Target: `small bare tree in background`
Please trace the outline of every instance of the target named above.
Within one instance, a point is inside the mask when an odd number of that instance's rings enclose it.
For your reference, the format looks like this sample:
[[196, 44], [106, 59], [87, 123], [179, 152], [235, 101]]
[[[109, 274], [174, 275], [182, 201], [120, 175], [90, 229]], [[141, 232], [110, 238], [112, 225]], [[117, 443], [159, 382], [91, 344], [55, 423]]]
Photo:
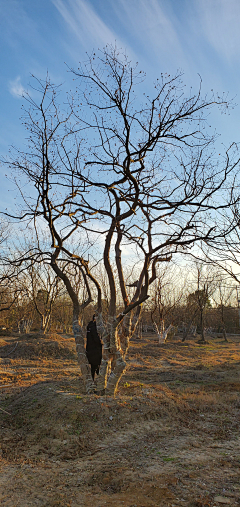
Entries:
[[[182, 279], [181, 272], [175, 265], [167, 266], [163, 269], [158, 271], [158, 276], [152, 287], [152, 296], [150, 305], [151, 319], [155, 327], [158, 337], [159, 343], [166, 342], [168, 334], [177, 323], [175, 320], [176, 316], [176, 308], [180, 306], [183, 302], [185, 287], [185, 281]], [[167, 326], [165, 327], [166, 322], [167, 322]]]
[[59, 297], [64, 293], [64, 287], [62, 281], [57, 277], [56, 277], [52, 271], [51, 266], [45, 263], [34, 263], [32, 260], [25, 270], [25, 287], [29, 298], [32, 302], [41, 322], [40, 331], [44, 334], [49, 330], [53, 306], [57, 299]]
[[217, 272], [216, 274], [216, 278], [218, 281], [216, 284], [216, 288], [214, 292], [211, 296], [217, 310], [218, 320], [219, 318], [218, 328], [220, 328], [223, 336], [224, 341], [227, 342], [227, 323], [229, 316], [229, 308], [232, 308], [232, 304], [236, 297], [236, 288], [228, 283], [232, 280], [226, 279], [225, 273]]
[[211, 302], [210, 297], [214, 294], [218, 280], [215, 273], [212, 268], [202, 263], [196, 262], [192, 269], [192, 278], [191, 285], [195, 284], [196, 290], [188, 294], [187, 299], [186, 311], [188, 318], [187, 317], [188, 322], [185, 331], [184, 330], [182, 341], [185, 341], [190, 331], [191, 327], [198, 319], [201, 338], [200, 337], [199, 343], [206, 343], [204, 330], [205, 326], [205, 316], [207, 309], [211, 307]]
[[2, 219], [0, 223], [0, 310], [2, 319], [2, 325], [4, 322], [7, 326], [9, 324], [4, 321], [7, 320], [8, 312], [18, 305], [18, 301], [22, 298], [23, 293], [23, 289], [21, 285], [18, 280], [19, 278], [19, 271], [17, 267], [5, 262], [6, 258], [6, 252], [8, 252], [8, 248], [7, 244], [8, 240], [12, 233], [8, 223]]

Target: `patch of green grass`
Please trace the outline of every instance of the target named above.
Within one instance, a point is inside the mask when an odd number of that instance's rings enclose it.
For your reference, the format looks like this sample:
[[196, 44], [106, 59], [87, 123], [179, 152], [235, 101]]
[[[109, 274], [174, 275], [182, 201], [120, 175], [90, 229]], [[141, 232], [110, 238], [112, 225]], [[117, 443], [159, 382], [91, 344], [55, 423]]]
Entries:
[[163, 461], [168, 462], [174, 461], [178, 458], [172, 457], [170, 457], [166, 455], [162, 455], [162, 453], [158, 451], [157, 454], [160, 456]]

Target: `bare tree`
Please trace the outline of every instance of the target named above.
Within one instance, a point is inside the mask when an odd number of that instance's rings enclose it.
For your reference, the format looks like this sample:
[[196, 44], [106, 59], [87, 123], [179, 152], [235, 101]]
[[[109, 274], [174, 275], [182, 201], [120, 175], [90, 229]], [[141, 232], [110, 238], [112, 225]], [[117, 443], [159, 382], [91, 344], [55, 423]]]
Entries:
[[[159, 263], [170, 262], [173, 254], [188, 249], [197, 242], [214, 240], [218, 236], [217, 213], [233, 201], [232, 186], [238, 161], [232, 147], [219, 162], [212, 155], [215, 137], [206, 134], [207, 114], [210, 108], [217, 104], [221, 107], [228, 107], [227, 101], [218, 97], [201, 97], [201, 86], [197, 93], [186, 96], [180, 74], [173, 77], [162, 75], [155, 85], [152, 99], [144, 95], [140, 99], [135, 90], [138, 85], [141, 93], [144, 74], [133, 67], [127, 59], [113, 48], [106, 48], [99, 55], [90, 57], [86, 66], [72, 71], [77, 81], [77, 93], [68, 97], [68, 105], [60, 107], [59, 88], [51, 84], [49, 78], [44, 82], [38, 80], [36, 86], [41, 98], [39, 103], [29, 95], [25, 96], [28, 106], [24, 113], [24, 120], [29, 132], [29, 149], [12, 157], [11, 167], [21, 173], [35, 189], [30, 199], [25, 194], [21, 220], [33, 222], [37, 232], [40, 219], [45, 221], [49, 232], [51, 245], [47, 254], [53, 271], [63, 282], [73, 303], [73, 328], [79, 361], [87, 392], [94, 390], [84, 346], [85, 331], [82, 322], [82, 312], [92, 301], [96, 301], [97, 327], [104, 344], [103, 358], [97, 385], [98, 392], [114, 393], [126, 366], [126, 356], [130, 340], [141, 314], [142, 303], [147, 300], [149, 287], [156, 278]], [[65, 266], [66, 260], [78, 270], [86, 290], [85, 301], [80, 300]], [[98, 263], [102, 260], [107, 279], [109, 296], [108, 314], [104, 321], [102, 314], [102, 287], [98, 272]], [[127, 287], [123, 265], [135, 261], [138, 266], [138, 280]], [[219, 192], [224, 192], [225, 200], [219, 203]], [[119, 295], [123, 309], [119, 312]], [[129, 251], [124, 258], [123, 251]], [[78, 243], [78, 252], [74, 247]]]
[[35, 310], [39, 316], [41, 321], [40, 331], [44, 334], [48, 331], [50, 324], [53, 306], [58, 297], [62, 295], [64, 290], [64, 286], [59, 278], [55, 276], [49, 264], [43, 263], [44, 262], [37, 263], [32, 259], [30, 263], [28, 263], [25, 269], [25, 289], [29, 298], [33, 303]]
[[7, 256], [9, 252], [7, 241], [11, 233], [8, 221], [2, 219], [0, 223], [0, 312], [4, 312], [2, 313], [5, 314], [16, 305], [23, 292], [22, 287], [18, 282], [18, 271], [17, 267], [5, 262]]
[[172, 265], [170, 269], [167, 265], [164, 270], [159, 270], [157, 278], [152, 288], [152, 296], [150, 305], [151, 317], [152, 322], [153, 322], [158, 335], [159, 343], [162, 343], [166, 341], [168, 334], [175, 324], [175, 311], [176, 307], [180, 306], [183, 300], [184, 294], [184, 281], [181, 276], [180, 270], [176, 266]]
[[217, 285], [216, 289], [212, 297], [217, 309], [218, 309], [218, 313], [220, 317], [221, 330], [222, 330], [223, 337], [225, 342], [227, 342], [226, 321], [226, 313], [227, 308], [231, 303], [233, 294], [235, 291], [235, 287], [227, 285], [220, 278], [218, 273], [218, 277], [219, 281]]
[[[239, 303], [240, 271], [240, 217], [239, 202], [236, 201], [233, 206], [230, 207], [230, 210], [222, 210], [219, 222], [223, 230], [227, 226], [229, 230], [229, 234], [225, 235], [224, 232], [217, 239], [214, 243], [211, 242], [207, 245], [202, 243], [202, 261], [215, 269], [218, 274], [219, 283], [214, 296], [215, 302], [218, 306], [223, 335], [225, 341], [227, 340], [226, 335], [226, 327], [225, 323], [226, 315], [226, 308], [230, 302], [233, 293], [237, 290], [238, 311], [240, 316]], [[231, 283], [236, 284], [237, 285], [230, 287]], [[234, 190], [238, 192], [238, 187]], [[240, 318], [239, 320], [237, 328], [239, 326]]]
[[206, 343], [204, 330], [205, 326], [205, 314], [207, 309], [211, 307], [211, 301], [210, 299], [214, 293], [217, 285], [219, 281], [216, 277], [216, 273], [212, 269], [200, 262], [196, 262], [192, 270], [192, 282], [196, 287], [196, 291], [190, 292], [187, 298], [187, 303], [186, 310], [189, 316], [188, 324], [184, 333], [182, 341], [185, 341], [192, 325], [198, 318], [199, 322], [199, 325], [201, 337], [198, 343]]

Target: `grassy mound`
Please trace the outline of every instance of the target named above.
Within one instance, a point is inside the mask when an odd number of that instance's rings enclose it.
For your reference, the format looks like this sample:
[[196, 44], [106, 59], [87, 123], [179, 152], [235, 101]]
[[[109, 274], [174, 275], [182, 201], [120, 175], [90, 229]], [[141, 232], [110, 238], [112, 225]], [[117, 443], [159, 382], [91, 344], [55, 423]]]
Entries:
[[27, 334], [25, 335], [21, 335], [8, 341], [4, 340], [0, 340], [0, 358], [10, 357], [12, 359], [20, 358], [22, 359], [49, 358], [70, 358], [74, 359], [76, 356], [74, 339], [69, 339], [67, 340], [56, 334], [43, 335], [39, 334]]
[[[33, 507], [77, 507], [81, 505], [88, 507], [111, 506], [122, 507], [164, 507], [168, 506], [211, 507], [223, 503], [234, 506], [239, 504], [239, 465], [240, 443], [239, 435], [240, 393], [239, 369], [240, 359], [240, 348], [237, 339], [226, 344], [215, 340], [204, 346], [191, 342], [183, 345], [176, 340], [160, 347], [151, 336], [132, 343], [128, 359], [129, 366], [120, 384], [116, 398], [111, 398], [86, 395], [76, 359], [51, 356], [44, 358], [13, 357], [10, 362], [2, 365], [2, 376], [0, 380], [0, 434], [2, 463], [0, 481], [1, 504], [10, 507]], [[57, 336], [27, 335], [19, 341], [25, 346], [51, 346], [55, 343], [70, 350], [74, 345], [73, 340]], [[3, 349], [16, 341], [13, 336], [11, 340], [1, 344]]]

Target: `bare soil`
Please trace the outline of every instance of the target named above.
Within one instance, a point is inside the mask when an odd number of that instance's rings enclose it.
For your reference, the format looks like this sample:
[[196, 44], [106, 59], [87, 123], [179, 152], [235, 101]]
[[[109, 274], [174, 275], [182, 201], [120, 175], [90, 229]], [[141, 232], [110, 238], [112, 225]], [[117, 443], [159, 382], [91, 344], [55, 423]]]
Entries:
[[208, 338], [208, 344], [202, 346], [192, 340], [182, 344], [179, 337], [160, 346], [153, 334], [132, 342], [128, 358], [128, 367], [115, 398], [110, 398], [85, 395], [72, 337], [54, 334], [46, 336], [37, 335], [8, 336], [0, 335], [0, 433], [1, 443], [0, 504], [5, 507], [111, 507], [184, 506], [195, 507], [240, 506], [240, 380], [239, 376], [240, 356], [240, 337], [229, 337], [229, 344], [219, 339]]

